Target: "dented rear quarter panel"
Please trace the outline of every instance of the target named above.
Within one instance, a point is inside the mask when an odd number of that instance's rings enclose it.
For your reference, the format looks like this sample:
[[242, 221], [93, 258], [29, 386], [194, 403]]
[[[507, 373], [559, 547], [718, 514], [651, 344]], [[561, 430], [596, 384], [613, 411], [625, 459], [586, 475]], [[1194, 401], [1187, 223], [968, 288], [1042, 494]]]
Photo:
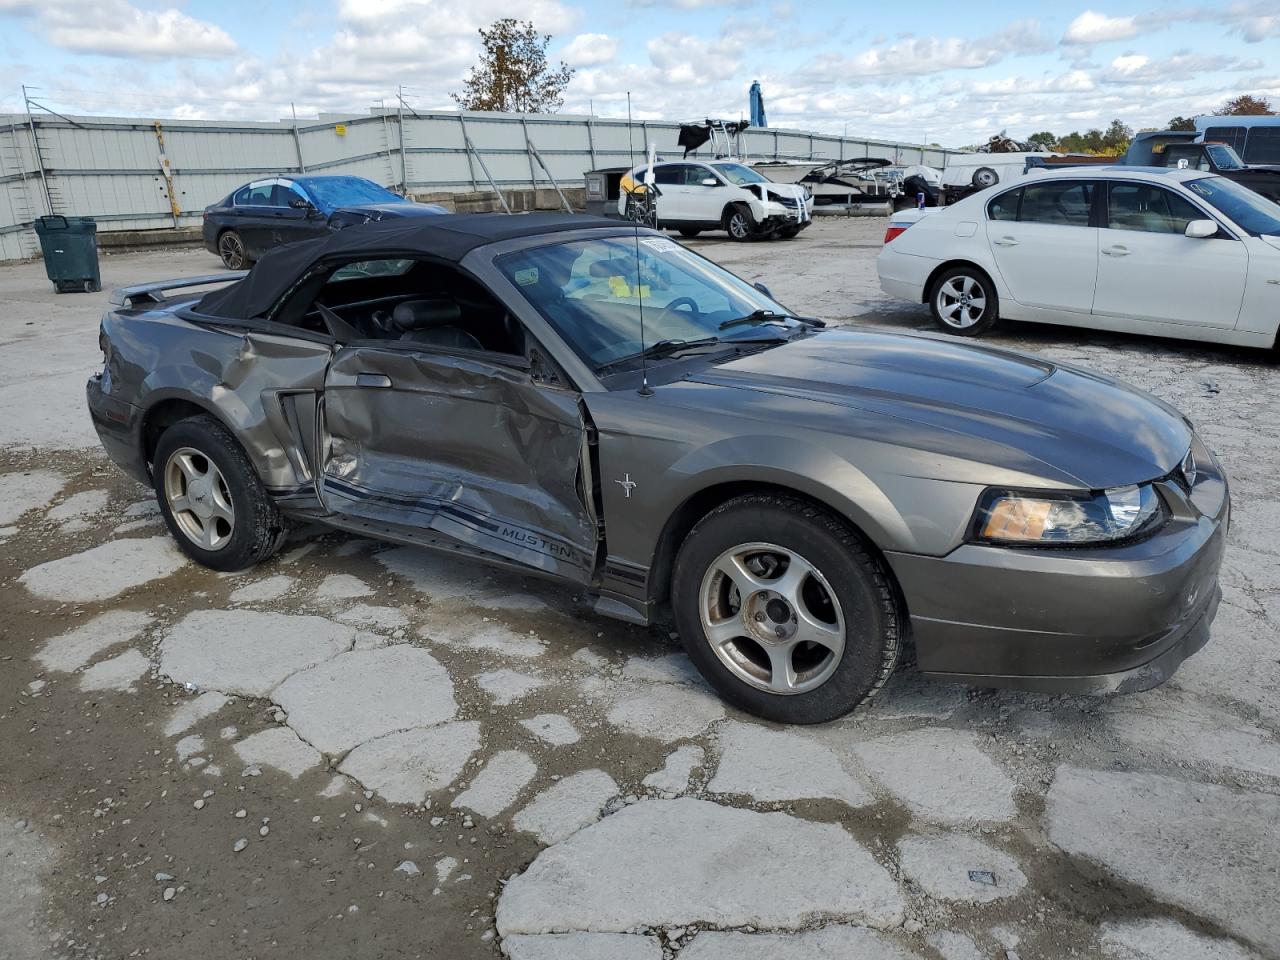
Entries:
[[325, 338], [300, 336], [298, 330], [285, 337], [261, 330], [190, 323], [175, 314], [191, 301], [168, 304], [159, 309], [110, 311], [103, 319], [103, 328], [111, 351], [108, 359], [110, 395], [149, 413], [166, 401], [179, 400], [197, 405], [228, 427], [241, 443], [267, 488], [277, 491], [291, 490], [306, 482], [286, 448], [286, 439], [280, 435], [279, 397], [282, 392], [322, 391], [332, 344]]

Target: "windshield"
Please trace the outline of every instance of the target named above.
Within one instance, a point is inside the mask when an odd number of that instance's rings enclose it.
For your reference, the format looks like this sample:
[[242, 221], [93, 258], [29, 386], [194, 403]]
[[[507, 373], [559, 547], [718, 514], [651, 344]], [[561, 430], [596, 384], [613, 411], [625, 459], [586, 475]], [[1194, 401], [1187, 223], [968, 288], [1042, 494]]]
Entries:
[[1245, 167], [1243, 162], [1231, 147], [1219, 143], [1205, 146], [1206, 151], [1220, 170], [1239, 170]]
[[1186, 182], [1185, 187], [1220, 211], [1243, 229], [1256, 235], [1280, 236], [1280, 206], [1257, 193], [1233, 181], [1220, 177], [1208, 177]]
[[664, 341], [711, 340], [728, 343], [767, 332], [784, 337], [801, 325], [790, 320], [767, 321], [767, 326], [747, 323], [722, 329], [721, 324], [763, 311], [785, 313], [785, 309], [757, 289], [666, 237], [645, 235], [639, 237], [616, 237], [565, 242], [513, 253], [497, 259], [498, 266], [527, 299], [584, 360], [596, 368], [640, 355], [642, 351], [640, 321], [643, 306], [645, 347]]
[[318, 208], [327, 212], [343, 207], [372, 203], [380, 204], [387, 203], [408, 202], [403, 198], [371, 181], [360, 177], [336, 176], [302, 180], [298, 181], [315, 200]]
[[743, 185], [751, 183], [766, 183], [771, 181], [751, 168], [735, 163], [717, 163], [712, 165], [731, 183], [735, 185]]

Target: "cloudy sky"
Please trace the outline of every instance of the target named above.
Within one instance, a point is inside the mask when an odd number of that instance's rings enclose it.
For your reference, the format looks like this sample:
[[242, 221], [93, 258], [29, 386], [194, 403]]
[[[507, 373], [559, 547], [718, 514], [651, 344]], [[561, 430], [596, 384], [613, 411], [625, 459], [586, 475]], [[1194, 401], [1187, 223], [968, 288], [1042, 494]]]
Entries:
[[1238, 92], [1269, 95], [1280, 105], [1280, 0], [1245, 0], [1190, 6], [1104, 2], [934, 2], [854, 4], [846, 0], [529, 0], [516, 9], [506, 0], [141, 0], [0, 0], [0, 113], [21, 108], [20, 84], [35, 85], [48, 105], [71, 113], [278, 120], [294, 102], [299, 115], [367, 108], [402, 85], [417, 109], [446, 108], [477, 53], [477, 27], [509, 14], [531, 19], [554, 38], [551, 52], [577, 68], [564, 111], [623, 117], [630, 89], [637, 116], [678, 120], [741, 115], [752, 79], [765, 86], [771, 125], [926, 142], [956, 146], [980, 141], [1003, 128], [1013, 135], [1101, 126], [1117, 117], [1136, 127], [1161, 125], [1172, 115], [1208, 112]]

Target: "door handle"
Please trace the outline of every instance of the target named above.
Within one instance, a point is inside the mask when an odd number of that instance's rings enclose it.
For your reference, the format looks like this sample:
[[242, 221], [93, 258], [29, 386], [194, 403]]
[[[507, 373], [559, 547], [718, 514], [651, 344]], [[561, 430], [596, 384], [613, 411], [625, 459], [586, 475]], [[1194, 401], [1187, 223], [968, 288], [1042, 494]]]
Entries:
[[1005, 247], [1017, 246], [1020, 242], [1010, 236], [1006, 236], [993, 241], [997, 245]]
[[1121, 257], [1129, 255], [1130, 252], [1128, 248], [1122, 245], [1115, 245], [1108, 248], [1103, 248], [1102, 253], [1114, 257]]
[[388, 388], [392, 387], [392, 383], [391, 378], [385, 375], [365, 373], [358, 373], [356, 376], [356, 386], [360, 387], [379, 388]]

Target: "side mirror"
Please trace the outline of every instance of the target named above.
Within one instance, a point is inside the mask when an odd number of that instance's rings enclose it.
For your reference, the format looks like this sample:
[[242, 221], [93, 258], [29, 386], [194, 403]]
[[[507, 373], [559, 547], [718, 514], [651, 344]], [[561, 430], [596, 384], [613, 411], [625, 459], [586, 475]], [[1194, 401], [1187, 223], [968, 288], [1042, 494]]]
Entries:
[[771, 290], [762, 282], [758, 281], [753, 283], [753, 287], [760, 292], [771, 299], [774, 299]]
[[1219, 230], [1218, 225], [1215, 221], [1207, 219], [1189, 221], [1184, 232], [1186, 237], [1196, 239], [1207, 239], [1216, 236]]
[[709, 177], [700, 181], [700, 185], [708, 187], [715, 187], [720, 185], [720, 181], [713, 177]]

